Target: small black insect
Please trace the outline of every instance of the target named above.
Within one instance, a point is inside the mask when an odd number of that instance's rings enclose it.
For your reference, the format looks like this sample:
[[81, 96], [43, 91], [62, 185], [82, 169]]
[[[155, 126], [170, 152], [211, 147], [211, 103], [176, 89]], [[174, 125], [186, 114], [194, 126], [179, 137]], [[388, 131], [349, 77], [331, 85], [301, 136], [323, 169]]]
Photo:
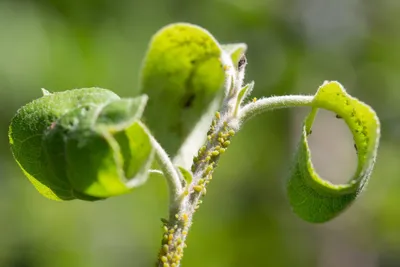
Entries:
[[339, 115], [337, 113], [335, 117], [338, 119], [342, 119], [343, 118]]
[[238, 71], [244, 70], [243, 69], [247, 63], [247, 60], [244, 54], [243, 54], [240, 59], [238, 63]]

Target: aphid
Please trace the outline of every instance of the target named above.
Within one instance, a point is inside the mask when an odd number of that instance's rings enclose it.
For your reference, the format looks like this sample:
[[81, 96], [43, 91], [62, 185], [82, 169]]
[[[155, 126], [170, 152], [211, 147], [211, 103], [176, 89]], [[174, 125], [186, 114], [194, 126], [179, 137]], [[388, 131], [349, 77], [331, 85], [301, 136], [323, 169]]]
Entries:
[[212, 153], [213, 156], [218, 156], [219, 155], [219, 151], [214, 150]]
[[239, 71], [243, 70], [243, 69], [245, 66], [247, 62], [247, 60], [244, 54], [243, 54], [240, 59], [238, 63], [238, 69]]
[[196, 185], [192, 188], [197, 192], [201, 192], [202, 191], [204, 187], [200, 185]]
[[163, 251], [166, 253], [168, 253], [169, 247], [168, 245], [163, 245]]
[[224, 147], [228, 147], [230, 145], [230, 141], [228, 140], [224, 142], [223, 145]]

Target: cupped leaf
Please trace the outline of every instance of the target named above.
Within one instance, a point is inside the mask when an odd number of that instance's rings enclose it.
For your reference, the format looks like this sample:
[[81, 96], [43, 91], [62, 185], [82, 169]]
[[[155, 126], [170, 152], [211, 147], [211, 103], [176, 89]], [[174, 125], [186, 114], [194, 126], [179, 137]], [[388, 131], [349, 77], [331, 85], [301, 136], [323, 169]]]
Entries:
[[[287, 187], [289, 199], [295, 213], [305, 220], [312, 222], [324, 222], [333, 218], [350, 205], [355, 198], [359, 195], [365, 186], [371, 174], [376, 157], [380, 134], [380, 126], [379, 121], [375, 113], [370, 107], [346, 93], [345, 89], [338, 82], [326, 82], [320, 87], [315, 96], [312, 103], [312, 110], [305, 120], [303, 127], [302, 136], [295, 159], [295, 163]], [[307, 139], [308, 134], [310, 134], [313, 122], [319, 108], [322, 108], [334, 112], [342, 117], [350, 129], [357, 149], [358, 163], [357, 169], [355, 173], [348, 183], [336, 185], [324, 180], [315, 172], [311, 159], [311, 154]]]
[[125, 193], [145, 181], [154, 153], [148, 134], [138, 120], [142, 113], [148, 97], [144, 95], [134, 99], [121, 99], [115, 94], [108, 90], [98, 88], [74, 89], [73, 90], [45, 95], [21, 108], [12, 120], [9, 130], [9, 137], [12, 151], [16, 160], [24, 173], [35, 186], [42, 195], [54, 200], [69, 200], [73, 199], [92, 200], [100, 199]]
[[88, 133], [83, 141], [79, 134], [67, 139], [64, 145], [65, 153], [66, 173], [72, 187], [76, 191], [83, 194], [100, 198], [104, 198], [112, 196], [119, 195], [129, 192], [132, 188], [140, 185], [146, 181], [153, 157], [153, 149], [149, 137], [142, 127], [138, 122], [134, 122], [132, 125], [116, 133], [110, 133], [104, 129]]
[[[144, 114], [144, 120], [156, 138], [164, 148], [172, 157], [176, 156], [179, 150], [180, 157], [186, 158], [186, 154], [194, 153], [205, 140], [191, 137], [196, 125], [201, 125], [195, 131], [206, 131], [216, 110], [219, 106], [223, 95], [224, 71], [221, 64], [221, 58], [224, 53], [224, 60], [230, 60], [230, 56], [226, 57], [226, 52], [236, 60], [236, 54], [245, 49], [243, 44], [229, 46], [229, 53], [223, 50], [219, 44], [211, 34], [201, 27], [185, 23], [178, 23], [169, 25], [161, 29], [153, 36], [143, 63], [140, 82], [141, 91], [149, 96], [149, 101]], [[193, 149], [182, 149], [183, 144], [193, 146]], [[199, 124], [200, 119], [207, 122]]]

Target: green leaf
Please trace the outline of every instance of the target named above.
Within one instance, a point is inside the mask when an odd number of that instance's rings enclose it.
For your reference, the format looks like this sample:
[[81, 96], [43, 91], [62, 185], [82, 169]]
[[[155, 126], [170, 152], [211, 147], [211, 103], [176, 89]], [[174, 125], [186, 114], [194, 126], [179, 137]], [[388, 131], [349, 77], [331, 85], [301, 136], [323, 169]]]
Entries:
[[177, 167], [177, 168], [179, 171], [182, 177], [185, 182], [185, 185], [184, 186], [188, 185], [192, 182], [193, 178], [192, 173], [186, 169], [180, 166]]
[[129, 98], [113, 101], [102, 108], [100, 113], [96, 121], [97, 124], [103, 124], [110, 128], [118, 129], [119, 128], [124, 128], [131, 124], [135, 121], [140, 119], [146, 106], [148, 98], [145, 94], [135, 98]]
[[246, 52], [247, 48], [247, 45], [244, 43], [235, 43], [233, 44], [225, 44], [221, 45], [222, 49], [227, 53], [229, 54], [231, 58], [234, 65], [236, 67], [242, 55]]
[[245, 98], [249, 95], [250, 95], [254, 87], [254, 81], [252, 81], [252, 82], [246, 85], [240, 90], [238, 94], [237, 99], [235, 110], [235, 114], [237, 114], [238, 111], [240, 106]]
[[76, 135], [76, 138], [69, 138], [65, 144], [65, 151], [67, 168], [66, 169], [68, 178], [73, 188], [77, 191], [86, 195], [102, 198], [123, 194], [129, 192], [132, 188], [140, 185], [146, 181], [153, 157], [153, 152], [150, 140], [143, 128], [138, 122], [134, 122], [132, 125], [118, 132], [111, 134], [106, 131], [93, 131], [84, 140]]
[[[221, 66], [220, 58], [222, 53], [221, 47], [210, 33], [198, 26], [184, 23], [168, 25], [155, 34], [151, 41], [143, 63], [140, 83], [142, 92], [149, 96], [149, 101], [144, 114], [145, 121], [156, 138], [164, 148], [171, 156], [175, 156], [185, 140], [191, 133], [202, 116], [206, 114], [213, 102], [220, 102], [223, 94], [224, 72]], [[211, 122], [213, 112], [209, 112], [209, 122]]]
[[147, 172], [153, 159], [154, 152], [148, 135], [139, 120], [147, 100], [147, 96], [142, 96], [132, 99], [121, 99], [115, 94], [108, 90], [97, 88], [87, 88], [49, 94], [31, 102], [20, 109], [12, 120], [9, 130], [9, 136], [11, 147], [14, 157], [25, 174], [42, 195], [54, 200], [69, 200], [73, 199], [92, 200], [100, 199], [125, 193], [144, 182], [147, 177]]
[[[320, 87], [313, 100], [311, 113], [306, 118], [303, 127], [302, 136], [295, 159], [295, 163], [287, 187], [290, 202], [295, 213], [305, 220], [316, 223], [328, 221], [336, 216], [353, 202], [365, 187], [371, 174], [376, 157], [380, 134], [380, 126], [379, 121], [375, 113], [370, 107], [358, 100], [348, 95], [341, 85], [336, 82], [326, 82]], [[326, 109], [335, 113], [342, 117], [350, 129], [352, 133], [357, 150], [358, 162], [357, 170], [348, 183], [336, 185], [324, 180], [315, 172], [311, 159], [311, 154], [307, 140], [307, 135], [311, 133], [312, 124], [319, 108]]]
[[45, 88], [41, 88], [43, 96], [50, 95], [51, 93], [47, 90]]

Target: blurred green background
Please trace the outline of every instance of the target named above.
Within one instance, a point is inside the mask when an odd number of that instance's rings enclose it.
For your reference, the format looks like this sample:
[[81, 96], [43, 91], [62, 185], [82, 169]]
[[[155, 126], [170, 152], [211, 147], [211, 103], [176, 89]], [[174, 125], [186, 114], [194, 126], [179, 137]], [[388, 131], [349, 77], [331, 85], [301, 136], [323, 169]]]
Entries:
[[[249, 62], [246, 80], [256, 80], [255, 97], [295, 93], [314, 93], [324, 80], [338, 80], [355, 96], [374, 107], [382, 121], [382, 138], [376, 168], [366, 191], [358, 201], [337, 219], [322, 225], [312, 225], [300, 220], [292, 213], [285, 196], [284, 181], [289, 172], [291, 158], [298, 138], [302, 119], [307, 109], [285, 110], [260, 116], [246, 125], [234, 139], [231, 147], [221, 161], [202, 207], [196, 215], [183, 263], [187, 267], [261, 266], [382, 267], [400, 266], [400, 88], [400, 1], [392, 0], [210, 0], [194, 1], [174, 0], [120, 1], [100, 0], [0, 0], [0, 267], [140, 267], [153, 266], [159, 246], [162, 232], [160, 218], [167, 215], [167, 189], [163, 178], [155, 177], [131, 194], [93, 203], [75, 201], [62, 203], [53, 202], [42, 197], [25, 178], [12, 157], [8, 144], [7, 131], [10, 120], [19, 107], [41, 95], [40, 87], [55, 91], [95, 86], [111, 89], [122, 96], [137, 95], [139, 69], [150, 37], [165, 24], [180, 21], [195, 23], [208, 29], [221, 43], [244, 42], [249, 46], [247, 57]], [[321, 113], [311, 139], [314, 161], [319, 172], [333, 182], [345, 182], [355, 168], [355, 153], [349, 132], [342, 122], [329, 113]]]

